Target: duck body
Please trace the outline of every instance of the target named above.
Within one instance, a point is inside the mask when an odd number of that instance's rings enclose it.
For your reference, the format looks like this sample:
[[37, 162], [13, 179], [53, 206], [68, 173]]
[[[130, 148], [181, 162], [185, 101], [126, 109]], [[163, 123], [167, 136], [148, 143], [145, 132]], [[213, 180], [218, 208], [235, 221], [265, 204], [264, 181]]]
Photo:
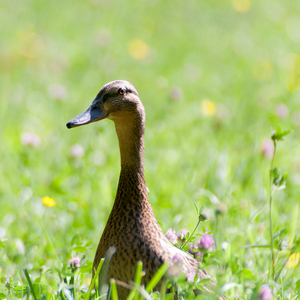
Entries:
[[[119, 143], [121, 158], [121, 169], [117, 193], [113, 207], [102, 235], [94, 259], [93, 269], [96, 268], [110, 246], [116, 246], [116, 251], [112, 258], [109, 266], [108, 279], [113, 278], [127, 283], [134, 280], [137, 261], [142, 260], [145, 275], [142, 279], [142, 284], [146, 285], [164, 262], [171, 262], [175, 255], [180, 258], [180, 267], [187, 277], [198, 273], [199, 279], [210, 278], [206, 272], [200, 269], [197, 261], [188, 254], [174, 246], [165, 236], [157, 222], [148, 199], [147, 190], [144, 173], [143, 157], [144, 149], [145, 111], [134, 86], [126, 81], [119, 80], [108, 83], [102, 88], [89, 108], [84, 112], [67, 123], [68, 128], [79, 126], [107, 118], [114, 121]], [[125, 299], [130, 290], [118, 286], [119, 299]], [[155, 289], [160, 290], [160, 283]]]
[[[109, 274], [108, 278], [113, 278], [118, 279], [127, 283], [133, 280], [135, 275], [137, 261], [142, 260], [145, 273], [142, 284], [146, 285], [154, 275], [160, 266], [165, 262], [170, 262], [175, 255], [179, 254], [185, 261], [183, 265], [186, 274], [191, 273], [195, 274], [198, 270], [196, 261], [190, 256], [171, 244], [162, 231], [155, 218], [146, 193], [139, 189], [127, 189], [132, 197], [124, 202], [125, 197], [120, 201], [115, 201], [113, 208], [99, 243], [94, 260], [94, 268], [96, 268], [110, 246], [114, 245], [117, 250], [110, 263]], [[124, 196], [126, 190], [123, 186], [123, 175], [126, 180], [124, 183], [130, 178], [131, 184], [137, 180], [141, 182], [142, 177], [131, 168], [124, 168], [121, 172], [120, 181], [116, 199], [118, 199], [119, 191], [122, 190], [120, 195]], [[120, 299], [125, 299], [129, 290], [120, 287], [118, 291]], [[155, 288], [160, 290], [160, 284]], [[203, 279], [207, 274], [203, 272]]]

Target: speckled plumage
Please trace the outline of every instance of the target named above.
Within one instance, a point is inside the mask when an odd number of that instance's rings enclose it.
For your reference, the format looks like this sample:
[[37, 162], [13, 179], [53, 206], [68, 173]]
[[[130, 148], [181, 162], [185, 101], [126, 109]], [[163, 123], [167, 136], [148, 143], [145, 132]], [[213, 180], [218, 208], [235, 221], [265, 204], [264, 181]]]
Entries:
[[[117, 249], [110, 262], [108, 278], [114, 278], [127, 283], [134, 279], [137, 261], [142, 259], [145, 272], [142, 283], [146, 285], [164, 261], [170, 261], [177, 254], [181, 259], [181, 269], [186, 275], [198, 273], [200, 279], [210, 277], [205, 271], [200, 269], [196, 260], [170, 243], [162, 231], [156, 220], [151, 206], [148, 199], [143, 164], [144, 143], [143, 139], [145, 127], [145, 111], [134, 86], [126, 81], [115, 81], [105, 85], [100, 91], [89, 109], [84, 113], [70, 121], [67, 125], [69, 128], [93, 122], [101, 119], [108, 118], [114, 121], [118, 137], [121, 157], [121, 170], [116, 198], [111, 212], [97, 249], [93, 267], [96, 268], [109, 247], [114, 245]], [[118, 287], [119, 299], [125, 299], [128, 294], [128, 290], [122, 287]], [[92, 115], [96, 109], [99, 109], [95, 117], [88, 118], [85, 113]]]

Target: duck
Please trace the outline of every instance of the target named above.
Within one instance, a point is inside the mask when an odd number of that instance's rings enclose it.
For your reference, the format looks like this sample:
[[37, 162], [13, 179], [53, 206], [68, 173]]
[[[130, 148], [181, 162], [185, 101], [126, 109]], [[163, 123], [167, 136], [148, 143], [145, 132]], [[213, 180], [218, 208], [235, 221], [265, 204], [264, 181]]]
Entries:
[[[121, 168], [116, 196], [113, 206], [95, 254], [93, 265], [93, 270], [97, 269], [100, 261], [111, 246], [115, 247], [116, 251], [110, 261], [107, 280], [113, 279], [128, 283], [134, 280], [137, 262], [142, 260], [144, 273], [142, 284], [146, 286], [162, 264], [173, 262], [175, 256], [179, 262], [180, 271], [193, 280], [195, 274], [198, 274], [198, 279], [211, 278], [206, 272], [199, 267], [199, 262], [187, 253], [174, 246], [164, 234], [154, 215], [153, 210], [148, 198], [148, 190], [146, 184], [143, 159], [144, 151], [144, 139], [146, 116], [144, 107], [139, 97], [137, 90], [133, 84], [124, 80], [118, 80], [107, 83], [103, 86], [87, 110], [69, 121], [66, 125], [69, 129], [106, 119], [113, 120], [119, 144]], [[226, 299], [224, 295], [217, 291], [216, 284], [213, 280], [205, 289], [207, 293], [213, 294], [220, 299]], [[124, 299], [128, 296], [129, 290], [118, 285], [118, 293], [119, 299]], [[154, 289], [160, 291], [161, 282]]]

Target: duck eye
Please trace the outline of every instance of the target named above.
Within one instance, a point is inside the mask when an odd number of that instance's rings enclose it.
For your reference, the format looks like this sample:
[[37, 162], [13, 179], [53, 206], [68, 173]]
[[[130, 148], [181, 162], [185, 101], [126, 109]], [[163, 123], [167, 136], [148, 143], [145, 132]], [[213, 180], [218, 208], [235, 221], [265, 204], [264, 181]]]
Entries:
[[125, 94], [126, 91], [125, 88], [119, 88], [118, 93], [121, 95]]

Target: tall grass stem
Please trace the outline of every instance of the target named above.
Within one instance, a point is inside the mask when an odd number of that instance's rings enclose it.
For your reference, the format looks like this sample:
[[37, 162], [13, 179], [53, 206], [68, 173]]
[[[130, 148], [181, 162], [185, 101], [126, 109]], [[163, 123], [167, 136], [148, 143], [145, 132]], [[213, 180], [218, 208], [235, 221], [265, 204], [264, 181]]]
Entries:
[[[91, 292], [95, 284], [96, 279], [98, 279], [98, 276], [99, 274], [104, 261], [104, 259], [101, 259], [96, 271], [93, 278], [88, 291], [86, 295], [85, 300], [89, 300], [90, 298]], [[95, 290], [97, 290], [96, 288]]]
[[198, 227], [201, 221], [202, 220], [198, 220], [198, 222], [194, 229], [192, 233], [182, 246], [181, 245], [180, 249], [183, 249], [188, 242], [190, 241]]
[[272, 159], [271, 164], [271, 168], [269, 173], [270, 185], [270, 193], [269, 212], [270, 228], [271, 246], [271, 251], [272, 265], [271, 270], [272, 274], [272, 278], [274, 281], [275, 277], [275, 260], [274, 255], [273, 240], [272, 215], [273, 194], [272, 189], [272, 173], [274, 162], [276, 151], [276, 140], [273, 140], [274, 148], [274, 150]]

